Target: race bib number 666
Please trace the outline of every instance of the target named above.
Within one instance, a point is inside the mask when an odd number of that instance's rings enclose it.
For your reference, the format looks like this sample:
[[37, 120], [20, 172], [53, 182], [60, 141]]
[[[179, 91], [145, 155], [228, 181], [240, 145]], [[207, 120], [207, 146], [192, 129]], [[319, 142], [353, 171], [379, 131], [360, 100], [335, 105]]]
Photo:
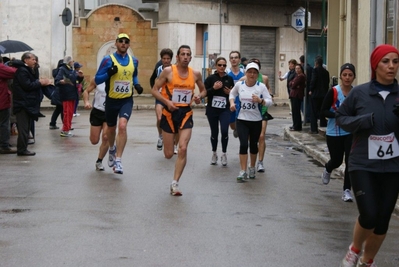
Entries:
[[385, 160], [397, 157], [399, 156], [399, 145], [397, 140], [395, 137], [394, 133], [390, 133], [392, 134], [384, 135], [370, 135], [368, 142], [369, 159], [380, 159]]

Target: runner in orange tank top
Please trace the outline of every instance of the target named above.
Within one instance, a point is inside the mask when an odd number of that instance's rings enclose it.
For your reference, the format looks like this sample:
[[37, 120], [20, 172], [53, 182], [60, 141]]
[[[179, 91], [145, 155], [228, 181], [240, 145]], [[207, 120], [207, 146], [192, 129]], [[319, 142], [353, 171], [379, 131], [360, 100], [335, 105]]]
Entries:
[[[201, 103], [201, 98], [205, 96], [206, 92], [201, 73], [188, 67], [192, 58], [191, 49], [188, 45], [181, 45], [177, 52], [176, 65], [164, 68], [152, 89], [152, 93], [154, 97], [165, 105], [160, 124], [162, 131], [164, 146], [164, 156], [169, 159], [173, 156], [174, 135], [179, 134], [179, 147], [175, 165], [174, 176], [170, 189], [170, 193], [175, 196], [181, 196], [182, 194], [178, 187], [178, 183], [186, 164], [187, 156], [187, 148], [191, 137], [193, 124], [191, 104], [193, 100], [197, 104]], [[200, 94], [194, 97], [195, 84], [199, 87]], [[158, 90], [163, 86], [163, 96]]]

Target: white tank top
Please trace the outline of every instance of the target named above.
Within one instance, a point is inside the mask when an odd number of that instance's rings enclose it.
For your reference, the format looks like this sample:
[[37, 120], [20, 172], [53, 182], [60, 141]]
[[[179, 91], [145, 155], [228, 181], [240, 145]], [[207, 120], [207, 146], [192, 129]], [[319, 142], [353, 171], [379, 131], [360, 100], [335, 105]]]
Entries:
[[92, 106], [97, 109], [103, 111], [105, 111], [105, 104], [106, 96], [105, 87], [105, 83], [104, 83], [97, 85], [96, 90], [95, 92]]

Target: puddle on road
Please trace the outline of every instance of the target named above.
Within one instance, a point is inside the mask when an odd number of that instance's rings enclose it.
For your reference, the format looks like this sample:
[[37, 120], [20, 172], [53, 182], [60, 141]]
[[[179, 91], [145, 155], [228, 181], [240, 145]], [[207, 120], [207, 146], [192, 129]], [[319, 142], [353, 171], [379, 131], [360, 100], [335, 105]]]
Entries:
[[31, 210], [29, 209], [9, 209], [5, 210], [1, 210], [2, 213], [7, 213], [12, 214], [26, 212]]

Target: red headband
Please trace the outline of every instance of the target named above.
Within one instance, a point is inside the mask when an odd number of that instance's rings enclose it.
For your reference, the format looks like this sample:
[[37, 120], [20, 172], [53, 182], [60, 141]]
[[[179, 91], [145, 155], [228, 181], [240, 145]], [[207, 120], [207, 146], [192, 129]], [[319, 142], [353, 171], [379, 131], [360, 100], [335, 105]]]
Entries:
[[382, 45], [377, 46], [373, 51], [370, 57], [371, 71], [371, 79], [375, 79], [376, 77], [376, 71], [375, 71], [379, 63], [383, 57], [389, 53], [395, 53], [399, 55], [399, 52], [394, 46], [386, 44], [382, 44]]

